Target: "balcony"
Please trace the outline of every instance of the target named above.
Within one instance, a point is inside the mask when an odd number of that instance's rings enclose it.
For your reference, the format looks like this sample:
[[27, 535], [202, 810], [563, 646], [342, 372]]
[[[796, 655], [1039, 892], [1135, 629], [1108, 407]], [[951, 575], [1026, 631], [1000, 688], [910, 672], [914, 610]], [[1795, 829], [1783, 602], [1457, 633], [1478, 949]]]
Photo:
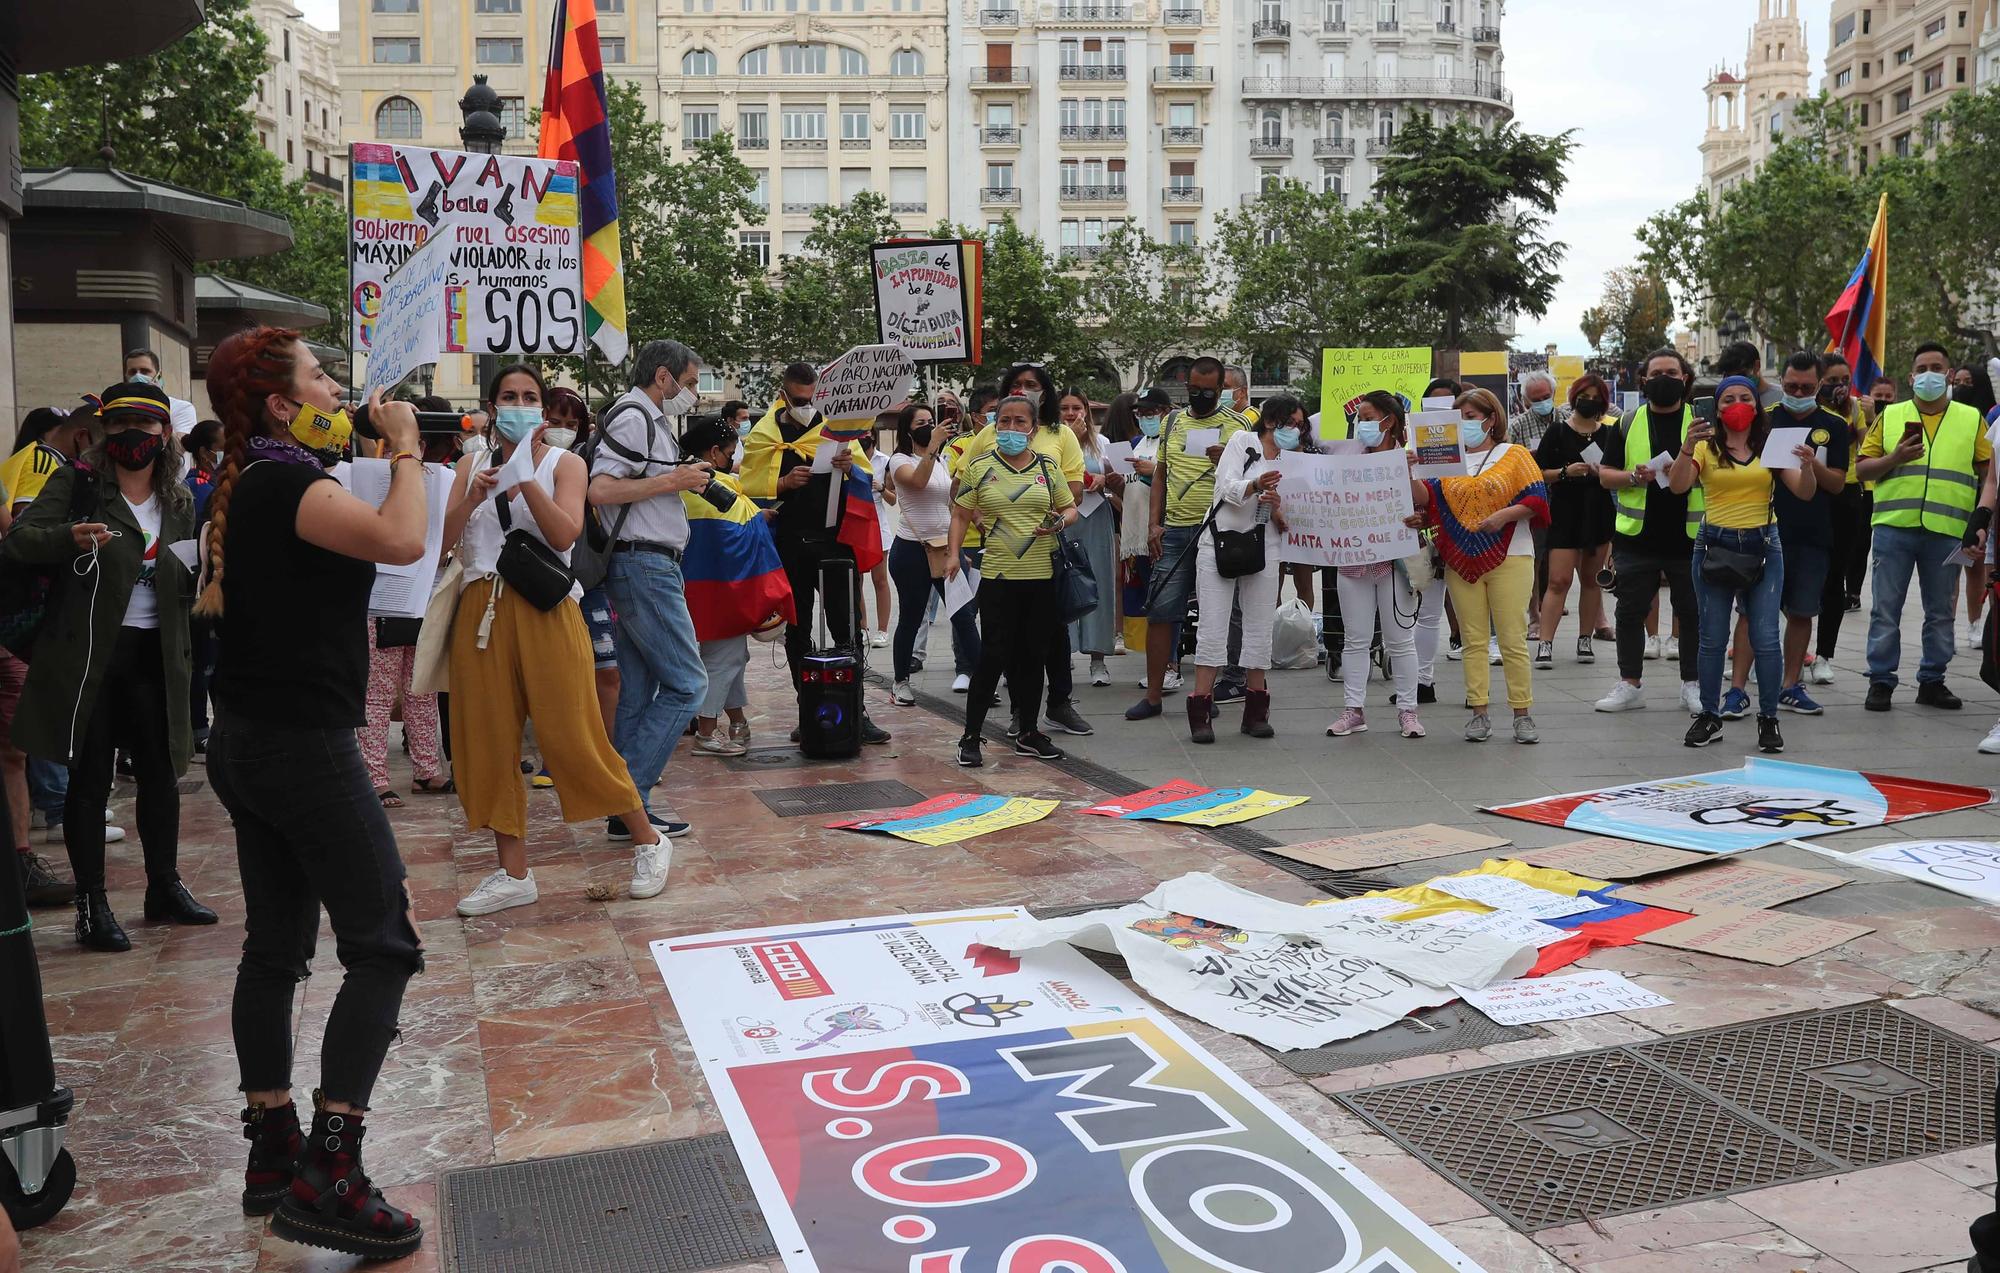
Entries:
[[1093, 262], [1103, 256], [1106, 250], [1103, 244], [1093, 245], [1066, 245], [1060, 249], [1060, 257], [1064, 265]]
[[1067, 143], [1085, 143], [1124, 142], [1127, 137], [1127, 126], [1123, 124], [1066, 124], [1060, 126], [1059, 135], [1061, 141]]
[[1180, 148], [1200, 148], [1204, 142], [1204, 128], [1200, 126], [1176, 126], [1170, 125], [1163, 128], [1162, 141], [1163, 147], [1171, 149]]
[[1131, 20], [1131, 6], [1123, 3], [1061, 3], [1057, 5], [1056, 20], [1066, 22], [1119, 22]]
[[809, 215], [826, 205], [823, 199], [813, 201], [787, 201], [782, 204], [782, 209], [785, 214], [792, 215]]
[[993, 66], [971, 67], [970, 82], [974, 89], [989, 88], [999, 89], [1027, 87], [1031, 80], [1031, 68], [1024, 66], [997, 67]]
[[1481, 26], [1472, 28], [1472, 37], [1476, 44], [1487, 44], [1496, 45], [1500, 43], [1501, 39], [1500, 29], [1496, 26]]
[[325, 173], [307, 169], [303, 177], [309, 193], [320, 193], [340, 196], [344, 191], [344, 182], [342, 178]]
[[890, 212], [895, 215], [918, 215], [927, 213], [927, 200], [918, 200], [916, 201], [892, 201], [889, 206]]
[[1018, 147], [1021, 143], [1021, 131], [1018, 127], [1008, 126], [1006, 127], [986, 127], [981, 130], [981, 145], [989, 147]]
[[1398, 151], [1398, 140], [1392, 137], [1388, 138], [1377, 137], [1367, 140], [1366, 153], [1371, 157], [1377, 157], [1393, 155]]
[[1020, 9], [1011, 7], [992, 7], [980, 9], [978, 17], [979, 25], [983, 28], [1004, 28], [1019, 27], [1021, 19]]
[[1480, 79], [1409, 77], [1378, 78], [1246, 77], [1242, 89], [1244, 98], [1311, 99], [1375, 99], [1397, 97], [1429, 99], [1461, 98], [1512, 106], [1512, 95], [1498, 82]]
[[840, 149], [845, 150], [868, 150], [872, 144], [870, 138], [865, 137], [843, 137], [840, 142]]
[[1279, 157], [1291, 156], [1293, 149], [1293, 139], [1289, 137], [1256, 137], [1249, 142], [1249, 155], [1254, 158]]
[[889, 148], [893, 151], [907, 151], [927, 149], [927, 137], [915, 137], [913, 138], [891, 138]]
[[1349, 34], [1347, 24], [1344, 19], [1324, 19], [1320, 33], [1325, 36], [1335, 36], [1344, 38]]
[[1186, 185], [1173, 185], [1162, 189], [1162, 203], [1169, 206], [1186, 205], [1201, 205], [1204, 201], [1203, 187]]
[[783, 138], [782, 143], [782, 149], [790, 151], [824, 151], [828, 149], [827, 138]]
[[1273, 188], [1244, 193], [1239, 197], [1239, 204], [1243, 207], [1251, 207], [1277, 194], [1278, 190]]
[[1163, 10], [1162, 17], [1163, 24], [1169, 27], [1200, 27], [1203, 22], [1203, 10], [1198, 7], [1168, 7]]
[[693, 151], [706, 144], [712, 134], [699, 137], [683, 136], [679, 147], [685, 151]]
[[981, 189], [981, 204], [988, 205], [1020, 206], [1021, 201], [1021, 192], [1018, 186], [988, 186]]
[[1059, 200], [1064, 203], [1083, 204], [1100, 204], [1125, 203], [1127, 198], [1127, 187], [1123, 185], [1062, 185], [1059, 190]]
[[1395, 19], [1381, 19], [1376, 22], [1376, 34], [1401, 35], [1400, 22]]
[[1214, 83], [1214, 67], [1183, 65], [1170, 65], [1152, 68], [1151, 81], [1155, 88], [1186, 88], [1212, 90]]
[[735, 144], [738, 151], [758, 150], [768, 150], [770, 146], [770, 139], [766, 136], [748, 136], [738, 138]]
[[1355, 141], [1351, 138], [1317, 138], [1313, 144], [1314, 157], [1351, 158], [1355, 153]]
[[1127, 77], [1126, 67], [1123, 63], [1112, 65], [1086, 65], [1066, 64], [1059, 67], [1059, 80], [1067, 82], [1124, 82]]
[[1455, 35], [1457, 31], [1456, 22], [1440, 20], [1435, 25], [1436, 33], [1442, 35]]
[[1288, 20], [1278, 19], [1260, 19], [1252, 23], [1252, 39], [1257, 42], [1289, 40], [1292, 33], [1292, 25]]

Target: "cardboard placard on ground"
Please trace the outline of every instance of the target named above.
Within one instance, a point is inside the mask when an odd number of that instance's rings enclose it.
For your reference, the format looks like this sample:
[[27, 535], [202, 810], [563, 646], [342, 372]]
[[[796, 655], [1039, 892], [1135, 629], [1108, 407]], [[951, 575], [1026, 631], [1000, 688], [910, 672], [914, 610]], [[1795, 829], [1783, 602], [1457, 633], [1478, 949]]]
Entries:
[[1632, 879], [1711, 860], [1711, 855], [1605, 836], [1593, 836], [1542, 848], [1517, 850], [1513, 856], [1534, 866], [1566, 870], [1578, 875], [1607, 880]]
[[1874, 931], [1872, 927], [1804, 915], [1745, 908], [1722, 908], [1639, 936], [1639, 941], [1773, 966], [1783, 966]]
[[[1509, 840], [1439, 824], [1425, 824], [1413, 827], [1376, 831], [1269, 848], [1264, 851], [1330, 870], [1355, 870], [1436, 858], [1464, 852], [1485, 852], [1508, 846]], [[1687, 855], [1698, 860], [1701, 855]]]
[[1849, 881], [1838, 875], [1792, 867], [1727, 859], [1665, 879], [1623, 886], [1616, 891], [1618, 898], [1702, 915], [1729, 908], [1763, 909], [1836, 888]]

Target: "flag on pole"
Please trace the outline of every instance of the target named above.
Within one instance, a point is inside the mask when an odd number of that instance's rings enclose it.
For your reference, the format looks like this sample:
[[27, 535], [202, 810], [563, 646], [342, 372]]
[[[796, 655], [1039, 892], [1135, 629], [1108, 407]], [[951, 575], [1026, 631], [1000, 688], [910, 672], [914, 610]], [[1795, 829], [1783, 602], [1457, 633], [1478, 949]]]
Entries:
[[597, 31], [595, 0], [555, 0], [550, 56], [538, 149], [539, 157], [575, 161], [581, 172], [580, 188], [583, 286], [587, 334], [609, 362], [622, 363], [628, 348], [626, 305], [619, 230], [617, 194], [608, 123], [608, 102]]
[[1882, 374], [1881, 360], [1886, 344], [1887, 259], [1887, 194], [1881, 196], [1875, 221], [1865, 251], [1846, 287], [1824, 319], [1830, 340], [1828, 351], [1841, 353], [1850, 366], [1855, 393], [1865, 393]]

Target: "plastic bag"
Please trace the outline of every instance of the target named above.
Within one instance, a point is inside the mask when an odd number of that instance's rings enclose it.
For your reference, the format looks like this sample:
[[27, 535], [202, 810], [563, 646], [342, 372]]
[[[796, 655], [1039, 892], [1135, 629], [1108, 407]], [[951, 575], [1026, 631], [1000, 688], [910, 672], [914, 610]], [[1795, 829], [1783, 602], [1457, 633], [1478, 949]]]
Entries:
[[1273, 621], [1271, 664], [1276, 669], [1309, 669], [1316, 665], [1318, 658], [1318, 645], [1313, 611], [1296, 597], [1276, 607]]

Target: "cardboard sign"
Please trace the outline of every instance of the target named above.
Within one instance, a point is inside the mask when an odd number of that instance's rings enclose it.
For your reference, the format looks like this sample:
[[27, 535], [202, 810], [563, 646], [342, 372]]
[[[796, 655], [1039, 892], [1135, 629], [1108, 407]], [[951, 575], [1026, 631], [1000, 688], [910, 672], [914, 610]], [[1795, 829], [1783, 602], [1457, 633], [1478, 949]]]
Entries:
[[822, 369], [811, 401], [823, 418], [821, 436], [838, 441], [854, 440], [872, 432], [877, 417], [900, 406], [908, 400], [915, 383], [915, 367], [908, 353], [895, 344], [878, 344], [852, 348]]
[[1512, 856], [1535, 866], [1565, 870], [1579, 875], [1608, 880], [1633, 879], [1710, 860], [1709, 855], [1605, 836], [1593, 836], [1541, 848], [1516, 850]]
[[900, 346], [915, 363], [980, 362], [980, 244], [961, 240], [905, 240], [871, 245], [870, 251], [880, 343]]
[[1318, 566], [1357, 566], [1392, 561], [1413, 555], [1419, 548], [1418, 532], [1403, 523], [1413, 511], [1407, 452], [1395, 449], [1359, 455], [1329, 455], [1283, 452], [1278, 456], [1279, 490], [1286, 529], [1277, 539], [1279, 561]]
[[1493, 393], [1503, 407], [1508, 404], [1511, 376], [1511, 358], [1508, 350], [1463, 352], [1460, 356], [1457, 380], [1466, 388], [1484, 388]]
[[1344, 348], [1323, 350], [1321, 381], [1321, 423], [1316, 435], [1328, 438], [1345, 438], [1351, 435], [1344, 412], [1347, 401], [1376, 389], [1401, 394], [1411, 403], [1418, 403], [1432, 376], [1432, 350], [1427, 347], [1403, 347], [1399, 348]]
[[375, 389], [391, 390], [419, 368], [436, 364], [448, 347], [446, 337], [447, 292], [452, 275], [446, 237], [435, 235], [408, 257], [386, 280], [361, 393], [364, 402]]
[[1411, 434], [1411, 476], [1422, 479], [1463, 476], [1467, 470], [1459, 429], [1462, 417], [1454, 407], [1446, 410], [1425, 410], [1413, 414], [1408, 421]]
[[1844, 877], [1786, 866], [1730, 860], [1703, 866], [1666, 879], [1620, 887], [1615, 895], [1622, 899], [1699, 915], [1730, 908], [1763, 909], [1836, 888], [1847, 882]]
[[1585, 359], [1579, 355], [1556, 355], [1550, 359], [1549, 370], [1556, 380], [1555, 398], [1559, 402], [1567, 402], [1570, 389], [1574, 382], [1586, 373]]
[[1783, 966], [1874, 931], [1872, 927], [1797, 914], [1735, 907], [1719, 909], [1639, 936], [1643, 942], [1774, 966]]
[[1492, 984], [1482, 989], [1463, 989], [1463, 999], [1497, 1024], [1512, 1026], [1669, 1006], [1672, 1001], [1632, 982], [1622, 974], [1607, 970], [1593, 970], [1566, 976], [1522, 979]]
[[572, 354], [582, 351], [586, 338], [582, 299], [577, 167], [573, 162], [507, 154], [488, 155], [379, 142], [355, 142], [350, 148], [351, 205], [349, 267], [355, 350], [371, 350], [389, 274], [432, 236], [443, 238], [448, 259], [446, 348], [481, 354]]
[[1914, 879], [1992, 904], [2000, 905], [2000, 845], [1991, 842], [1933, 841], [1881, 845], [1844, 856], [1876, 869]]
[[1442, 857], [1464, 852], [1484, 852], [1508, 846], [1509, 840], [1439, 824], [1425, 824], [1413, 827], [1367, 832], [1260, 850], [1331, 870], [1356, 870]]

